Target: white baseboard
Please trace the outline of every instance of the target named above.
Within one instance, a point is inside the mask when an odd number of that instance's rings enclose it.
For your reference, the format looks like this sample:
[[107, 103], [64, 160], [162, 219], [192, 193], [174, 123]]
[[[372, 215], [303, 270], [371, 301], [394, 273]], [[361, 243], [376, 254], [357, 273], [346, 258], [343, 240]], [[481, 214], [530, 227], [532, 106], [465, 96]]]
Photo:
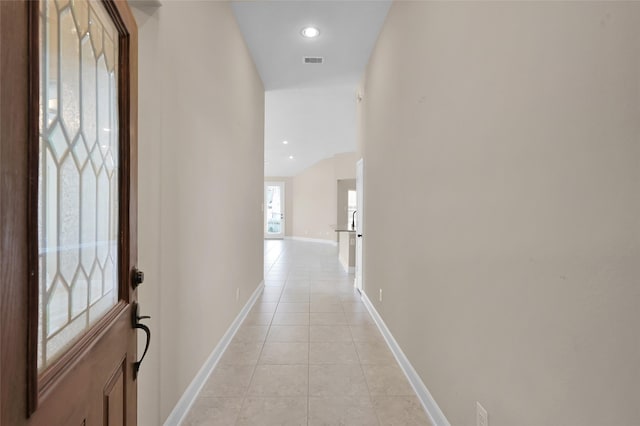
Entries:
[[300, 241], [311, 242], [329, 244], [337, 247], [338, 244], [337, 241], [321, 239], [311, 238], [292, 236], [290, 237], [285, 237], [285, 239], [295, 240]]
[[164, 426], [179, 426], [185, 419], [190, 409], [204, 385], [241, 325], [264, 289], [264, 280], [258, 286], [243, 308], [232, 323], [227, 331], [211, 353], [192, 381], [186, 389], [182, 396], [164, 423]]
[[451, 426], [424, 383], [407, 358], [394, 338], [379, 314], [364, 292], [362, 294], [362, 300], [371, 315], [384, 338], [417, 395], [432, 423], [437, 426]]

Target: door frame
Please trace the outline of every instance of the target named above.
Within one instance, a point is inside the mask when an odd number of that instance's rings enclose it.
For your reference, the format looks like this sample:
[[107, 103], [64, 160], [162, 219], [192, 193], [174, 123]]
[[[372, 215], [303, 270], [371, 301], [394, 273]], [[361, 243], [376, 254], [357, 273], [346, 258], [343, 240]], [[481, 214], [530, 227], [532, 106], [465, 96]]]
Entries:
[[[118, 44], [120, 60], [119, 80], [120, 174], [119, 259], [119, 302], [99, 320], [50, 367], [40, 374], [37, 370], [38, 322], [38, 245], [37, 241], [39, 125], [38, 121], [39, 71], [39, 2], [27, 0], [0, 1], [0, 161], [0, 218], [2, 225], [0, 244], [0, 322], [3, 326], [0, 331], [0, 424], [27, 425], [40, 403], [53, 397], [55, 389], [78, 364], [88, 362], [87, 356], [97, 347], [105, 345], [103, 335], [112, 327], [129, 323], [137, 293], [131, 285], [131, 272], [137, 261], [137, 59], [138, 51], [136, 22], [126, 0], [101, 0], [120, 33]], [[137, 419], [137, 390], [134, 383], [128, 386], [127, 394], [134, 402], [132, 411], [126, 413], [126, 424], [135, 426]], [[128, 336], [133, 349], [124, 361], [128, 374], [137, 356], [135, 331]]]
[[[267, 239], [283, 239], [286, 234], [286, 183], [283, 181], [266, 181], [264, 184], [264, 198], [265, 202], [264, 217], [264, 227], [265, 225], [264, 238]], [[270, 234], [266, 232], [267, 226], [268, 216], [267, 218], [268, 211], [266, 207], [266, 201], [267, 187], [269, 186], [279, 186], [281, 193], [281, 208], [282, 212], [281, 227], [281, 232], [277, 234], [274, 233]]]
[[357, 219], [356, 224], [356, 258], [354, 287], [362, 294], [364, 290], [363, 244], [364, 232], [364, 171], [363, 160], [361, 157], [356, 164], [356, 182], [357, 204], [357, 211], [356, 215]]

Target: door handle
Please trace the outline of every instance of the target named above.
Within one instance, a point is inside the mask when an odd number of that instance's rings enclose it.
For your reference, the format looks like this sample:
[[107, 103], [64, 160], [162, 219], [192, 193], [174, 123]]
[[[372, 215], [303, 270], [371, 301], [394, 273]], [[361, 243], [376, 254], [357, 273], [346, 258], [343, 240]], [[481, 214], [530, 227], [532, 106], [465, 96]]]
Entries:
[[132, 278], [131, 276], [133, 290], [134, 289], [135, 289], [141, 284], [144, 282], [144, 272], [136, 268], [134, 268], [132, 272]]
[[363, 235], [361, 234], [357, 234], [358, 239], [359, 238], [362, 238]]
[[133, 366], [134, 370], [133, 374], [134, 380], [137, 379], [137, 375], [140, 368], [141, 364], [145, 357], [147, 353], [150, 343], [151, 336], [151, 332], [148, 326], [139, 322], [143, 319], [150, 319], [150, 316], [139, 316], [139, 304], [134, 302], [132, 310], [132, 327], [135, 329], [140, 329], [144, 331], [146, 335], [146, 342], [144, 351], [139, 361], [134, 362]]

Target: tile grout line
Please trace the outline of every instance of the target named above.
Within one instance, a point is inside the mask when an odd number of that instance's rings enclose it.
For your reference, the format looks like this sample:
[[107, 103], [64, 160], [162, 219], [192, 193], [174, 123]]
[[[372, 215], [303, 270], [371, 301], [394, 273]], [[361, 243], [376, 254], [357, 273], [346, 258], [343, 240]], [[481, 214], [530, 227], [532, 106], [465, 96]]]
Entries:
[[[266, 343], [266, 340], [271, 329], [272, 322], [275, 315], [275, 310], [268, 325], [267, 332], [262, 343], [261, 349], [255, 364], [253, 367], [252, 373], [249, 382], [242, 398], [242, 402], [240, 407], [240, 411], [237, 413], [236, 420], [234, 424], [237, 426], [240, 421], [240, 416], [244, 407], [245, 402], [248, 396], [248, 392], [251, 386], [258, 364]], [[282, 255], [282, 251], [276, 260], [274, 261], [269, 269], [271, 269], [280, 257]], [[280, 296], [276, 305], [276, 310], [282, 293], [282, 290]], [[240, 326], [241, 328], [244, 324], [244, 320]]]
[[[240, 414], [241, 414], [248, 396], [248, 392], [251, 386], [258, 364], [261, 355], [264, 348], [264, 345], [266, 341], [266, 334], [265, 339], [262, 343], [261, 349], [257, 359], [253, 367], [250, 379], [248, 384], [245, 390], [242, 398], [242, 402], [240, 408], [240, 410], [237, 415], [235, 425], [238, 425], [240, 418]], [[268, 335], [270, 329], [270, 325], [268, 326], [267, 335]], [[244, 326], [244, 321], [243, 323], [241, 326]]]
[[382, 424], [377, 410], [374, 403], [373, 396], [371, 393], [371, 388], [363, 367], [362, 361], [359, 350], [355, 343], [355, 340], [352, 329], [352, 324], [349, 324], [349, 330], [351, 334], [353, 343], [356, 350], [356, 353], [358, 357], [360, 369], [363, 375], [364, 380], [367, 387], [368, 393], [368, 397], [372, 408], [379, 426]]
[[[364, 373], [363, 359], [367, 357], [367, 347], [363, 348], [364, 352], [358, 349], [356, 342], [368, 342], [372, 336], [368, 335], [368, 330], [360, 330], [371, 323], [371, 316], [354, 305], [362, 303], [352, 293], [347, 291], [347, 282], [341, 277], [345, 274], [338, 274], [333, 271], [329, 263], [320, 258], [322, 265], [318, 265], [312, 256], [324, 256], [316, 250], [296, 254], [294, 261], [287, 259], [275, 268], [277, 261], [272, 264], [270, 269], [281, 285], [275, 305], [275, 309], [267, 326], [267, 333], [264, 338], [250, 380], [249, 385], [245, 390], [241, 409], [249, 397], [249, 391], [261, 358], [265, 354], [266, 344], [274, 326], [276, 314], [283, 303], [289, 302], [294, 303], [290, 300], [284, 301], [284, 296], [289, 290], [301, 288], [298, 284], [303, 284], [306, 280], [306, 299], [309, 308], [306, 312], [308, 319], [306, 327], [308, 336], [307, 343], [308, 347], [307, 356], [307, 389], [306, 422], [307, 426], [312, 424], [310, 416], [310, 366], [311, 325], [312, 302], [317, 299], [316, 315], [320, 314], [315, 321], [321, 322], [316, 326], [333, 327], [343, 327], [342, 323], [331, 323], [337, 320], [329, 317], [340, 314], [331, 312], [324, 312], [324, 310], [333, 311], [336, 306], [328, 306], [335, 301], [327, 301], [327, 307], [323, 308], [325, 298], [338, 297], [340, 305], [340, 312], [343, 316], [348, 333], [344, 337], [348, 337], [355, 350], [360, 373], [364, 380], [363, 397], [367, 395], [372, 411], [371, 422], [380, 425], [386, 411], [380, 411], [375, 407], [372, 392], [372, 385]], [[323, 278], [318, 281], [321, 286], [315, 286], [312, 282], [315, 273]], [[299, 340], [288, 341], [287, 333], [282, 343], [294, 343]], [[295, 326], [298, 319], [288, 324], [280, 324], [280, 326]], [[336, 396], [341, 395], [339, 391], [329, 396]], [[241, 423], [239, 414], [235, 424]], [[286, 251], [282, 249], [280, 256]], [[284, 274], [284, 282], [280, 281]], [[293, 252], [287, 252], [293, 257]], [[372, 361], [378, 359], [374, 357]], [[344, 365], [340, 363], [335, 365]]]

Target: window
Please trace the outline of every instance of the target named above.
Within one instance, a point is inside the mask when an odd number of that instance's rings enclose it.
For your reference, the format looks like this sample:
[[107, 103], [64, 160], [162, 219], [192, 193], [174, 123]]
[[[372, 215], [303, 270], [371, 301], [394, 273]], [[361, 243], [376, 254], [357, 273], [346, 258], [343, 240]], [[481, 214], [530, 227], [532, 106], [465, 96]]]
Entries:
[[116, 27], [100, 2], [80, 0], [72, 2], [41, 2], [41, 33], [40, 160], [38, 211], [39, 249], [39, 305], [38, 370], [43, 371], [118, 301], [118, 174], [119, 170], [117, 98], [118, 76], [118, 35]]

